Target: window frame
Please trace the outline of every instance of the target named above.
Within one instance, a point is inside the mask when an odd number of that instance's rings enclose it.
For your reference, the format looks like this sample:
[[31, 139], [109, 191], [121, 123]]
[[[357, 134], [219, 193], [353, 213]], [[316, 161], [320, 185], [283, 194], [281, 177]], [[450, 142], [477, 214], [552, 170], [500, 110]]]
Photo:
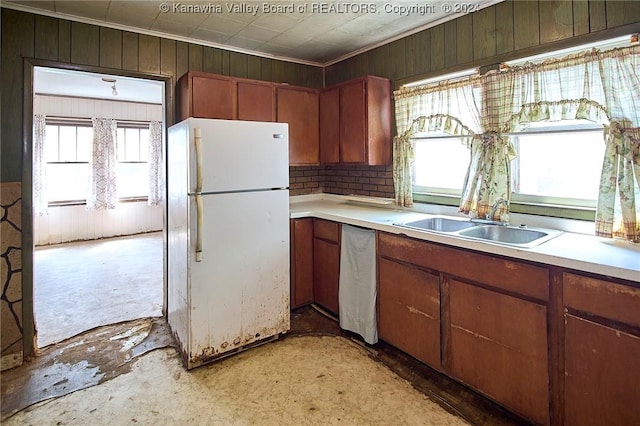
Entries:
[[[549, 196], [525, 195], [517, 193], [512, 189], [511, 193], [510, 212], [515, 213], [530, 214], [544, 216], [591, 221], [595, 220], [595, 215], [597, 200], [589, 200]], [[461, 198], [461, 192], [457, 192], [452, 189], [412, 185], [414, 201], [424, 203], [459, 207]], [[544, 126], [540, 126], [536, 124], [517, 132], [504, 134], [516, 139], [521, 135], [526, 135], [550, 133], [560, 133], [597, 132], [603, 133], [603, 126], [595, 123], [590, 124], [582, 123]], [[470, 136], [457, 136], [451, 135], [447, 136], [422, 134], [411, 138], [416, 140], [435, 138], [450, 138], [455, 139], [470, 138]], [[518, 167], [518, 156], [512, 164], [513, 169]], [[512, 184], [514, 177], [515, 173], [512, 173]], [[513, 141], [515, 147], [518, 141]]]
[[[92, 128], [92, 119], [57, 117], [45, 117], [45, 126], [57, 126], [76, 127], [85, 127]], [[127, 129], [134, 128], [140, 130], [148, 130], [151, 122], [141, 121], [117, 121], [117, 129]], [[86, 205], [86, 197], [83, 199], [76, 199], [47, 201], [48, 207], [53, 207], [79, 205]], [[142, 195], [138, 196], [132, 196], [118, 197], [118, 202], [122, 203], [131, 202], [148, 201], [148, 195]], [[89, 164], [89, 160], [85, 161], [53, 161], [55, 162], [46, 161], [46, 165], [51, 164]], [[148, 159], [145, 161], [121, 161], [117, 160], [117, 163], [130, 164], [148, 164]], [[76, 156], [78, 151], [77, 140], [77, 129], [76, 132]], [[118, 153], [116, 147], [116, 158]]]

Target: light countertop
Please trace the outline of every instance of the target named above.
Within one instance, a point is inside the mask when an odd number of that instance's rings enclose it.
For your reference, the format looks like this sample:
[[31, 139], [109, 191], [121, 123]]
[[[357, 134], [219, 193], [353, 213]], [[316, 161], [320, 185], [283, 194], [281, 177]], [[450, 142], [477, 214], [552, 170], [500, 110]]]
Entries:
[[571, 232], [564, 232], [560, 235], [533, 248], [522, 248], [502, 245], [483, 241], [471, 240], [435, 232], [414, 230], [392, 225], [395, 223], [442, 215], [426, 213], [414, 210], [394, 208], [393, 204], [368, 204], [350, 200], [346, 197], [327, 194], [314, 194], [306, 196], [291, 197], [290, 210], [290, 218], [314, 217], [396, 234], [403, 234], [410, 237], [472, 250], [551, 265], [633, 281], [640, 282], [640, 245], [617, 239], [608, 239], [586, 234]]

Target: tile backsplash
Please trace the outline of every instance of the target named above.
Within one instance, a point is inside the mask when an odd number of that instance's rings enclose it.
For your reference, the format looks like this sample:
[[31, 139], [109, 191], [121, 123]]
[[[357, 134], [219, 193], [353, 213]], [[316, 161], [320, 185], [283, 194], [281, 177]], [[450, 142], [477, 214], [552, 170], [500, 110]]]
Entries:
[[327, 165], [325, 166], [290, 166], [290, 195], [302, 195], [321, 192], [343, 195], [354, 194], [368, 196], [394, 198], [392, 166], [335, 165]]

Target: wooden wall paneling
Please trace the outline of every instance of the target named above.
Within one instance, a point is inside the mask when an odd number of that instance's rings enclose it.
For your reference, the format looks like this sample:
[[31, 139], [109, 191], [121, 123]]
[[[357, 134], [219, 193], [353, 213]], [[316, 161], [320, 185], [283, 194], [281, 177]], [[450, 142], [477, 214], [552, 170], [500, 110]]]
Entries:
[[496, 55], [496, 25], [495, 6], [490, 6], [472, 14], [473, 18], [473, 56], [475, 60], [488, 58]]
[[188, 43], [178, 41], [176, 44], [176, 75], [178, 79], [189, 70], [189, 48]]
[[78, 22], [72, 22], [71, 31], [71, 62], [75, 64], [98, 66], [99, 64], [99, 28], [98, 26], [86, 24]]
[[35, 15], [35, 58], [56, 61], [58, 60], [58, 45], [59, 41], [58, 32], [58, 19], [41, 15]]
[[1, 168], [1, 182], [18, 182], [22, 180], [22, 134], [23, 112], [23, 57], [34, 57], [34, 45], [35, 23], [34, 15], [17, 11], [2, 9], [2, 49], [1, 77], [2, 85], [1, 108], [2, 119], [1, 134], [2, 147]]
[[145, 35], [141, 34], [139, 37], [139, 71], [155, 74], [160, 73], [161, 65], [160, 61], [161, 59], [160, 48], [161, 50], [160, 42], [160, 38], [153, 36]]
[[457, 19], [456, 32], [456, 60], [457, 64], [462, 64], [473, 60], [473, 18], [471, 14], [467, 14]]
[[211, 47], [203, 47], [203, 71], [208, 73], [221, 74], [222, 66], [222, 51], [219, 49]]
[[369, 74], [382, 77], [389, 78], [394, 74], [394, 66], [392, 57], [394, 54], [390, 48], [390, 44], [386, 44], [375, 49], [370, 53], [372, 53], [369, 58], [370, 62], [373, 66], [369, 73]]
[[280, 61], [273, 61], [272, 64], [272, 81], [277, 83], [286, 82], [285, 77], [284, 62]]
[[637, 20], [640, 15], [640, 2], [636, 0], [606, 0], [606, 18], [607, 28], [610, 28], [627, 24], [632, 23]]
[[577, 36], [589, 33], [589, 0], [574, 0], [572, 8], [573, 10], [573, 35]]
[[539, 1], [540, 30], [540, 41], [542, 44], [572, 37], [574, 32], [573, 25], [573, 3], [569, 1], [559, 0], [551, 0], [547, 1]]
[[514, 50], [514, 22], [513, 1], [509, 0], [495, 5], [496, 17], [496, 53], [501, 54], [510, 52]]
[[138, 71], [139, 49], [139, 35], [136, 33], [126, 31], [122, 33], [122, 68], [125, 70]]
[[100, 46], [99, 65], [103, 67], [118, 69], [122, 69], [122, 31], [105, 27], [99, 27]]
[[230, 58], [231, 52], [226, 50], [221, 50], [220, 63], [220, 70], [219, 74], [230, 76]]
[[415, 34], [413, 42], [415, 46], [414, 71], [411, 75], [418, 75], [427, 73], [432, 70], [431, 63], [431, 53], [432, 49], [431, 38], [431, 30], [426, 30]]
[[177, 79], [176, 70], [176, 41], [163, 38], [161, 38], [160, 43], [160, 70], [161, 74], [165, 75], [169, 75]]
[[273, 60], [268, 58], [260, 58], [261, 66], [261, 80], [268, 81], [273, 81], [272, 78], [272, 64]]
[[248, 68], [248, 64], [247, 55], [242, 53], [234, 52], [229, 52], [229, 75], [236, 77], [245, 78], [247, 77]]
[[445, 69], [444, 50], [445, 47], [444, 42], [444, 27], [442, 24], [429, 29], [431, 40], [431, 71], [440, 70]]
[[445, 47], [444, 53], [445, 55], [445, 67], [450, 67], [454, 66], [458, 64], [457, 44], [457, 30], [458, 20], [454, 19], [444, 23]]
[[514, 28], [514, 46], [515, 50], [522, 49], [528, 47], [539, 45], [540, 35], [539, 20], [538, 1], [515, 1], [513, 4], [513, 10], [514, 18], [513, 22]]
[[262, 76], [261, 69], [262, 63], [261, 58], [253, 55], [247, 55], [247, 70], [246, 77], [251, 79], [262, 80]]
[[405, 59], [404, 58], [406, 54], [405, 43], [405, 39], [400, 39], [388, 44], [388, 48], [389, 56], [387, 60], [389, 64], [389, 71], [386, 77], [392, 80], [400, 79], [406, 77], [406, 71], [404, 68]]
[[604, 1], [588, 1], [589, 13], [589, 31], [592, 32], [603, 30], [607, 28], [607, 20], [606, 11], [607, 3]]
[[59, 20], [58, 25], [58, 60], [61, 62], [70, 62], [71, 58], [70, 56], [71, 48], [71, 22], [66, 20]]
[[188, 48], [188, 63], [189, 71], [203, 71], [203, 46], [189, 43]]

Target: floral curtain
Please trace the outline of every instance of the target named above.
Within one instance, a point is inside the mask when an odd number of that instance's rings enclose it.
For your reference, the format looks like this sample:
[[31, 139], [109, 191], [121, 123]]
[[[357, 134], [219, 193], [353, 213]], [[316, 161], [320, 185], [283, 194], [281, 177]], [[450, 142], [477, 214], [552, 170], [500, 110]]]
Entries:
[[499, 118], [503, 131], [518, 131], [535, 121], [554, 121], [572, 119], [588, 120], [605, 126], [605, 151], [596, 216], [596, 234], [608, 237], [621, 237], [633, 241], [640, 241], [640, 211], [635, 201], [640, 199], [638, 184], [640, 177], [639, 167], [640, 99], [640, 47], [616, 49], [604, 52], [593, 50], [559, 59], [549, 60], [537, 65], [530, 64], [487, 76], [487, 85], [493, 86], [492, 81], [513, 81], [514, 90], [507, 95], [516, 101], [512, 103], [513, 115], [503, 122], [504, 115]]
[[[398, 137], [394, 140], [394, 180], [397, 200], [400, 205], [410, 205], [411, 190], [410, 169], [411, 159], [410, 136], [415, 130], [414, 120], [418, 117], [427, 117], [427, 121], [449, 117], [447, 121], [465, 123], [474, 133], [471, 143], [471, 159], [463, 189], [460, 207], [460, 212], [484, 215], [497, 200], [510, 198], [510, 163], [516, 152], [504, 133], [520, 131], [534, 121], [554, 121], [572, 119], [590, 120], [605, 127], [605, 150], [596, 216], [596, 234], [609, 237], [620, 237], [640, 242], [640, 47], [634, 46], [604, 52], [593, 50], [537, 64], [528, 64], [497, 71], [451, 84], [445, 82], [436, 86], [405, 89], [395, 92]], [[475, 89], [470, 92], [457, 93], [452, 90], [471, 85]], [[455, 103], [453, 97], [468, 104], [467, 110]], [[447, 126], [429, 125], [428, 128], [446, 129]], [[498, 216], [504, 212], [502, 207], [496, 214]]]
[[601, 75], [605, 104], [609, 112], [610, 124], [605, 130], [607, 134], [605, 156], [602, 171], [596, 217], [596, 234], [607, 237], [619, 237], [636, 242], [640, 242], [640, 72], [640, 46], [635, 46], [630, 48], [618, 49], [598, 54], [598, 63]]
[[163, 186], [162, 147], [162, 123], [158, 121], [153, 121], [149, 123], [148, 163], [149, 190], [148, 199], [148, 205], [159, 205], [162, 201]]
[[440, 131], [451, 135], [464, 136], [473, 135], [480, 130], [480, 117], [481, 91], [476, 78], [471, 78], [460, 82], [446, 83], [433, 87], [426, 87], [422, 86], [402, 89], [394, 92], [395, 103], [397, 135], [394, 139], [393, 148], [393, 172], [396, 203], [400, 206], [409, 207], [413, 206], [412, 189], [412, 171], [414, 155], [411, 137], [417, 133], [432, 131]]
[[87, 199], [87, 208], [95, 210], [110, 209], [115, 209], [117, 204], [116, 181], [116, 129], [117, 123], [115, 120], [99, 118], [93, 118], [93, 141], [89, 163], [89, 189]]
[[33, 119], [33, 129], [34, 133], [33, 138], [33, 203], [34, 213], [40, 216], [48, 214], [48, 201], [46, 193], [47, 174], [46, 171], [45, 145], [46, 135], [46, 119], [45, 115], [36, 114]]

